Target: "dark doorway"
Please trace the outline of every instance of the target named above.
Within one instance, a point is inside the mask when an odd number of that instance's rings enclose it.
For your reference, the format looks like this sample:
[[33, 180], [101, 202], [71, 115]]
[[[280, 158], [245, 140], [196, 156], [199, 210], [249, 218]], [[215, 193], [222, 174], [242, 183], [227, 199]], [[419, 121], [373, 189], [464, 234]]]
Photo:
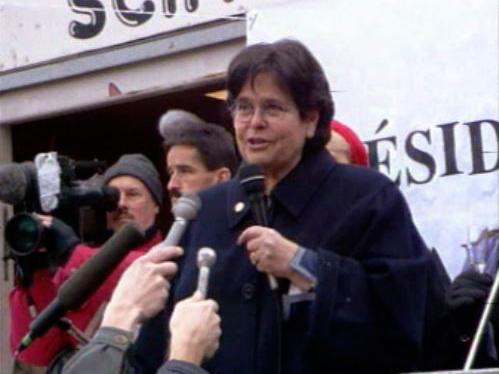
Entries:
[[[129, 101], [113, 105], [20, 124], [12, 126], [13, 156], [15, 162], [33, 160], [37, 153], [53, 151], [76, 160], [88, 160], [97, 159], [107, 161], [109, 166], [125, 153], [143, 153], [152, 160], [160, 172], [162, 180], [165, 185], [167, 181], [162, 143], [157, 127], [160, 116], [169, 109], [183, 109], [194, 113], [209, 122], [219, 124], [232, 131], [230, 115], [223, 100], [214, 99], [205, 95], [206, 93], [223, 89], [224, 83], [221, 79], [216, 82], [172, 93]], [[170, 220], [169, 214], [162, 214], [161, 227], [167, 227]], [[168, 199], [165, 199], [164, 211], [169, 212], [170, 208]]]

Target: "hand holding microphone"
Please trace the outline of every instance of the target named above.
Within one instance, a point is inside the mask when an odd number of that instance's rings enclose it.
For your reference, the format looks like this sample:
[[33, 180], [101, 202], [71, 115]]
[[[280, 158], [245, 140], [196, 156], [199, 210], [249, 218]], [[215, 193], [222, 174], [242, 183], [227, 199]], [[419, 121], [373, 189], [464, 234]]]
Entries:
[[[239, 172], [240, 179], [240, 183], [250, 203], [250, 205], [255, 222], [260, 226], [267, 227], [269, 223], [267, 215], [267, 209], [265, 201], [264, 188], [265, 190], [264, 180], [264, 176], [259, 166], [252, 164], [247, 164], [242, 166]], [[267, 272], [269, 284], [272, 291], [278, 291], [278, 284], [274, 275], [260, 266], [259, 270]], [[247, 244], [248, 239], [242, 235], [238, 239], [238, 244], [243, 245]], [[258, 268], [260, 256], [251, 258], [251, 254], [250, 253], [250, 258], [255, 266]], [[268, 247], [264, 254], [266, 256], [271, 253]], [[252, 252], [247, 245], [248, 251]], [[252, 247], [256, 249], [254, 245]]]
[[218, 314], [218, 304], [213, 300], [206, 299], [210, 274], [210, 270], [216, 261], [216, 253], [212, 248], [204, 247], [197, 252], [197, 263], [199, 270], [197, 290], [192, 296], [179, 302], [175, 306], [169, 325], [171, 334], [170, 349], [170, 355], [169, 359], [173, 359], [185, 361], [198, 365], [205, 359], [213, 356], [219, 346], [219, 339], [221, 334], [220, 321], [220, 317]]
[[135, 331], [141, 323], [157, 314], [165, 306], [169, 293], [170, 281], [177, 272], [177, 264], [172, 261], [183, 254], [182, 248], [173, 246], [165, 247], [160, 244], [152, 248], [148, 253], [134, 261], [123, 274], [113, 294], [104, 314], [101, 326], [115, 327], [130, 331]]
[[198, 195], [187, 195], [181, 197], [173, 207], [172, 212], [175, 219], [165, 239], [154, 247], [145, 255], [138, 259], [127, 269], [114, 292], [110, 303], [105, 313], [102, 325], [117, 327], [131, 331], [135, 330], [139, 324], [152, 317], [164, 307], [169, 293], [170, 285], [169, 281], [177, 271], [177, 265], [172, 260], [182, 255], [184, 250], [177, 246], [189, 222], [196, 217], [201, 205]]
[[29, 346], [35, 338], [42, 335], [51, 327], [61, 319], [67, 311], [76, 309], [82, 305], [88, 298], [102, 283], [106, 278], [127, 254], [131, 249], [143, 241], [144, 237], [142, 232], [132, 223], [128, 223], [113, 235], [102, 247], [95, 256], [90, 259], [67, 280], [61, 286], [55, 299], [34, 319], [30, 325], [28, 334], [21, 340], [16, 351], [16, 355]]
[[258, 270], [282, 278], [290, 278], [290, 274], [291, 270], [289, 264], [298, 249], [298, 245], [282, 236], [280, 233], [273, 229], [259, 226], [251, 226], [242, 232], [238, 239], [238, 245], [245, 245], [251, 262], [255, 265]]
[[194, 295], [177, 303], [175, 306], [169, 325], [171, 335], [170, 346], [170, 360], [174, 359], [189, 362], [199, 366], [204, 359], [211, 358], [219, 347], [219, 340], [221, 335], [220, 318], [218, 311], [218, 305], [215, 301], [210, 299], [206, 300], [200, 292], [196, 291]]
[[[18, 345], [17, 354], [29, 346], [33, 339], [44, 334], [47, 330], [61, 319], [67, 311], [76, 309], [86, 301], [90, 296], [104, 281], [130, 250], [144, 240], [143, 234], [134, 224], [129, 223], [113, 235], [111, 239], [88, 261], [60, 287], [57, 297], [46, 307], [30, 325], [30, 330]], [[200, 206], [200, 199], [195, 195], [182, 197], [173, 209], [175, 220], [166, 238], [160, 245], [164, 246], [176, 246], [187, 226], [188, 222], [196, 216]]]

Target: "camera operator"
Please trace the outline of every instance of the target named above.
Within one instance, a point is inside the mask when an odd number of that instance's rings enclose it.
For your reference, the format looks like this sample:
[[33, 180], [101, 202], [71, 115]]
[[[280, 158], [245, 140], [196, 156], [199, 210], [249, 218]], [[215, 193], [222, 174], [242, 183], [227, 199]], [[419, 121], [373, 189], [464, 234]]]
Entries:
[[[99, 322], [102, 311], [121, 275], [128, 265], [146, 252], [153, 246], [161, 241], [161, 236], [155, 222], [163, 201], [163, 188], [157, 171], [152, 163], [142, 154], [129, 154], [123, 156], [104, 173], [104, 183], [119, 190], [120, 196], [117, 208], [106, 214], [107, 229], [114, 232], [128, 222], [133, 221], [145, 232], [145, 239], [143, 243], [132, 250], [90, 298], [77, 310], [67, 313], [66, 317], [70, 320], [72, 325], [71, 334], [59, 327], [53, 327], [43, 336], [36, 340], [17, 357], [20, 367], [25, 364], [51, 368], [52, 372], [59, 372], [61, 363], [77, 348], [78, 342], [73, 335], [83, 331], [85, 336], [91, 336]], [[10, 296], [11, 325], [10, 340], [12, 352], [27, 331], [29, 324], [37, 313], [41, 311], [54, 297], [58, 288], [72, 273], [94, 255], [98, 249], [80, 243], [73, 231], [58, 219], [46, 216], [39, 216], [40, 222], [45, 226], [48, 236], [54, 238], [41, 250], [51, 254], [48, 258], [56, 260], [48, 262], [59, 267], [54, 271], [48, 266], [42, 266], [34, 272], [30, 286], [16, 285]]]

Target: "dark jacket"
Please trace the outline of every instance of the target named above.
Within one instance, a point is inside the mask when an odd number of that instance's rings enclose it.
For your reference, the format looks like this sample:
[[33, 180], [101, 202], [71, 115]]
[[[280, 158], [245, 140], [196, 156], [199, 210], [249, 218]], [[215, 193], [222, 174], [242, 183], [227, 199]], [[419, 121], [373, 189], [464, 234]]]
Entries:
[[[285, 236], [318, 254], [318, 281], [313, 301], [303, 301], [292, 304], [290, 319], [282, 324], [282, 373], [331, 373], [372, 371], [388, 373], [413, 370], [421, 366], [425, 323], [433, 309], [427, 303], [430, 288], [429, 279], [433, 269], [430, 254], [417, 231], [406, 203], [396, 185], [384, 176], [372, 170], [335, 163], [326, 151], [306, 156], [271, 192], [272, 206], [269, 225]], [[216, 250], [218, 258], [210, 277], [209, 296], [219, 302], [223, 333], [219, 352], [203, 366], [211, 373], [230, 374], [276, 373], [278, 350], [276, 311], [266, 279], [249, 261], [245, 248], [236, 245], [237, 236], [252, 222], [248, 203], [236, 179], [201, 193], [202, 210], [184, 240], [185, 255], [173, 291], [173, 302], [185, 298], [195, 290], [197, 277], [196, 252], [200, 247], [209, 246]], [[156, 367], [160, 362], [154, 341], [165, 343], [159, 327], [164, 316], [144, 326], [137, 348], [141, 368]], [[246, 206], [241, 212], [234, 208], [241, 201]]]

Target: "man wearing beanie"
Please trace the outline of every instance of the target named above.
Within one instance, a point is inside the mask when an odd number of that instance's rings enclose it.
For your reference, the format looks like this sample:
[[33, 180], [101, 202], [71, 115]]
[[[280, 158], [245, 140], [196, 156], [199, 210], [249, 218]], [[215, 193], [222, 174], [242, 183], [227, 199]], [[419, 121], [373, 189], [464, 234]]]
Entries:
[[104, 183], [119, 190], [120, 192], [120, 198], [117, 209], [107, 213], [107, 221], [108, 229], [115, 231], [129, 221], [133, 221], [143, 230], [147, 233], [149, 229], [155, 231], [154, 223], [157, 215], [163, 202], [163, 188], [159, 178], [159, 175], [153, 164], [143, 154], [128, 154], [123, 156], [104, 173]]
[[[158, 129], [163, 138], [169, 182], [167, 187], [172, 206], [182, 194], [197, 193], [206, 188], [230, 179], [237, 166], [237, 158], [232, 137], [223, 127], [207, 123], [192, 113], [181, 110], [170, 110], [160, 118]], [[162, 304], [158, 298], [151, 299], [152, 292], [147, 291], [152, 282], [143, 283], [148, 274], [141, 271], [133, 271], [135, 267], [139, 268], [162, 246], [158, 246], [131, 266], [118, 285], [116, 294], [127, 295], [127, 298], [114, 295], [105, 314], [102, 325], [96, 334], [95, 338], [67, 363], [64, 374], [80, 374], [97, 367], [100, 372], [134, 372], [125, 358], [131, 339], [126, 346], [117, 348], [113, 341], [114, 337], [120, 334], [133, 335], [136, 331], [136, 323], [129, 323], [130, 320], [141, 322], [154, 316], [155, 331], [161, 331], [166, 329], [162, 313], [156, 313], [164, 307], [165, 299]], [[171, 334], [169, 359], [159, 372], [166, 373], [207, 374], [199, 365], [205, 356], [211, 356], [217, 348], [220, 335], [220, 319], [217, 312], [218, 308], [214, 300], [205, 300], [199, 295], [196, 294], [176, 305], [177, 318], [172, 318], [174, 323], [170, 325]], [[112, 187], [120, 188], [120, 181], [116, 177], [128, 170], [130, 164], [136, 165], [142, 161], [132, 155], [122, 157], [105, 175], [105, 181]], [[118, 212], [108, 215], [108, 224], [119, 224], [126, 220], [127, 216]], [[147, 180], [146, 175], [136, 175], [153, 193], [154, 187]], [[132, 308], [125, 308], [131, 303], [130, 299], [137, 299]], [[146, 313], [155, 306], [159, 307], [154, 313]], [[145, 174], [150, 169], [144, 166], [140, 169]], [[140, 317], [136, 317], [136, 310], [141, 310]], [[157, 360], [164, 360], [163, 351]], [[134, 360], [143, 361], [137, 356]]]
[[[230, 179], [237, 167], [238, 162], [232, 136], [223, 127], [208, 123], [191, 113], [181, 110], [170, 110], [160, 118], [158, 129], [164, 140], [165, 155], [169, 181], [167, 188], [172, 206], [182, 194], [197, 193], [206, 188]], [[144, 266], [143, 262], [160, 249], [160, 245], [133, 264], [121, 280], [105, 314], [101, 328], [97, 331], [95, 338], [67, 363], [64, 373], [73, 374], [87, 373], [90, 369], [98, 367], [99, 372], [134, 372], [125, 357], [132, 339], [123, 347], [117, 347], [113, 340], [119, 335], [133, 335], [136, 331], [135, 323], [127, 322], [138, 319], [140, 323], [156, 314], [154, 318], [155, 330], [159, 331], [166, 328], [162, 313], [156, 313], [164, 306], [164, 302], [157, 304], [160, 298], [150, 299], [153, 292], [148, 290], [152, 282], [144, 282], [148, 274], [134, 269]], [[218, 308], [213, 300], [204, 300], [197, 294], [176, 305], [178, 308], [176, 322], [170, 325], [171, 336], [169, 361], [164, 364], [161, 373], [207, 374], [199, 365], [205, 355], [210, 356], [216, 349], [220, 335], [220, 319], [217, 313]], [[153, 196], [161, 188], [155, 188], [152, 170], [140, 155], [125, 155], [105, 173], [104, 180], [108, 185], [122, 190], [123, 174], [132, 175], [143, 182]], [[128, 220], [133, 212], [130, 205], [128, 211], [116, 211], [108, 214], [108, 224], [110, 228], [118, 226]], [[154, 313], [147, 313], [155, 304], [160, 308]], [[131, 303], [130, 299], [140, 300], [135, 303], [133, 308], [125, 308]], [[138, 308], [142, 317], [134, 317]], [[135, 215], [135, 221], [139, 221], [140, 216]], [[163, 360], [164, 352], [159, 359]], [[128, 297], [119, 297], [120, 294]]]
[[[75, 328], [84, 332], [88, 339], [92, 336], [99, 324], [102, 312], [122, 274], [131, 263], [161, 241], [161, 236], [155, 221], [163, 202], [163, 189], [157, 170], [149, 159], [141, 154], [125, 154], [107, 170], [103, 177], [103, 181], [106, 185], [116, 188], [119, 192], [119, 199], [116, 209], [106, 214], [107, 228], [113, 232], [117, 232], [125, 223], [133, 221], [145, 234], [145, 241], [132, 250], [108, 277], [104, 283], [99, 287], [79, 309], [66, 314], [67, 318], [71, 320]], [[67, 332], [57, 327], [52, 327], [45, 335], [37, 339], [18, 357], [22, 363], [44, 367], [51, 366], [49, 373], [57, 373], [66, 358], [74, 352], [78, 344], [77, 340]], [[77, 244], [72, 251], [66, 263], [58, 268], [51, 282], [55, 292], [68, 277], [96, 253], [100, 249], [81, 244]], [[38, 313], [52, 300], [45, 300], [41, 305], [35, 301]], [[28, 331], [28, 324], [23, 328], [17, 328], [21, 333], [18, 340]], [[169, 273], [167, 278], [173, 275]]]

